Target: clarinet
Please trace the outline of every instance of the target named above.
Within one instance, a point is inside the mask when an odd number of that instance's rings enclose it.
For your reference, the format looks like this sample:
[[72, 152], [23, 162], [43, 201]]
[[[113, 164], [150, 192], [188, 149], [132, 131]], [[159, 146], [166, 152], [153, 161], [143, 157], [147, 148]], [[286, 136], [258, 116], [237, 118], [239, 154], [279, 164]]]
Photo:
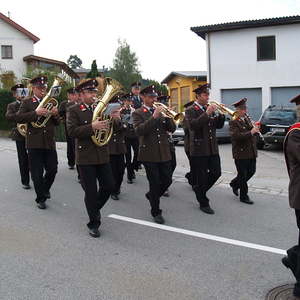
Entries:
[[[247, 113], [245, 114], [248, 124], [250, 125], [248, 126], [257, 127], [255, 124], [255, 123], [250, 117]], [[264, 138], [261, 132], [260, 131], [256, 134], [259, 135], [259, 136], [264, 142]]]

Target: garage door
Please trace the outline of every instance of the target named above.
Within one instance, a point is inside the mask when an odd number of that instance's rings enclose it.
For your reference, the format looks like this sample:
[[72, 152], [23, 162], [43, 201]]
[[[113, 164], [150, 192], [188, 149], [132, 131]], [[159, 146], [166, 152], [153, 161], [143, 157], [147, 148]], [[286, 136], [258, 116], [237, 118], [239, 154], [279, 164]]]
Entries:
[[258, 120], [260, 117], [262, 113], [262, 92], [260, 88], [253, 88], [251, 89], [222, 89], [221, 91], [222, 103], [223, 103], [227, 106], [232, 109], [232, 108], [231, 104], [243, 98], [247, 98], [248, 100], [247, 104], [248, 108], [249, 114], [253, 120]]
[[271, 88], [271, 101], [272, 105], [283, 106], [294, 106], [294, 104], [289, 102], [289, 100], [296, 96], [300, 94], [300, 88], [299, 86], [297, 87], [275, 87]]

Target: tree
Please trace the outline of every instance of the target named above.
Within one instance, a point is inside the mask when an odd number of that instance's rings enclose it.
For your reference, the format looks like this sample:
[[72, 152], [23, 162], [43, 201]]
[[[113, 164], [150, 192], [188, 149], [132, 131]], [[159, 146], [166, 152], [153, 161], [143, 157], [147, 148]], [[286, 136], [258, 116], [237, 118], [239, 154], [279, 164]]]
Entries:
[[96, 60], [93, 60], [91, 67], [91, 70], [88, 74], [87, 72], [86, 78], [95, 78], [100, 76], [99, 72], [98, 71]]
[[69, 59], [67, 61], [68, 66], [73, 69], [80, 68], [82, 65], [82, 60], [76, 55], [70, 55]]
[[123, 85], [125, 89], [130, 90], [131, 83], [137, 81], [141, 80], [141, 75], [140, 73], [138, 59], [135, 52], [133, 52], [128, 44], [124, 39], [124, 41], [118, 40], [118, 47], [116, 51], [114, 60], [113, 61], [113, 67], [110, 69], [109, 74], [110, 76], [118, 81]]

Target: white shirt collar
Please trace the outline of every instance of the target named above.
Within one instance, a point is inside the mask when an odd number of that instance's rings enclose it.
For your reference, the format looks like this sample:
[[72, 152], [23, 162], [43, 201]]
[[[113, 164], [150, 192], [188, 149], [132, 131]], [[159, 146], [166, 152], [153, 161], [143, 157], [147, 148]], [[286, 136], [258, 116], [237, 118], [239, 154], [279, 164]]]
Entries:
[[35, 94], [34, 97], [39, 103], [41, 101], [40, 97], [39, 99]]

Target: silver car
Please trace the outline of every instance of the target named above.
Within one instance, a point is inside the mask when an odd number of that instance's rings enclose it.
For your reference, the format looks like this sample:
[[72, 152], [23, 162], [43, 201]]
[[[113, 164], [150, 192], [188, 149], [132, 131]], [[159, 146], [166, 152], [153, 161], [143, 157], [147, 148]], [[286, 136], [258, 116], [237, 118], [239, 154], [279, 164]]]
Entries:
[[[231, 138], [229, 128], [229, 121], [230, 119], [226, 117], [223, 128], [219, 129], [216, 130], [216, 135], [219, 142], [230, 142]], [[181, 125], [178, 125], [176, 130], [175, 131], [172, 135], [173, 140], [175, 145], [176, 145], [180, 142], [183, 142], [184, 140], [184, 131]]]

